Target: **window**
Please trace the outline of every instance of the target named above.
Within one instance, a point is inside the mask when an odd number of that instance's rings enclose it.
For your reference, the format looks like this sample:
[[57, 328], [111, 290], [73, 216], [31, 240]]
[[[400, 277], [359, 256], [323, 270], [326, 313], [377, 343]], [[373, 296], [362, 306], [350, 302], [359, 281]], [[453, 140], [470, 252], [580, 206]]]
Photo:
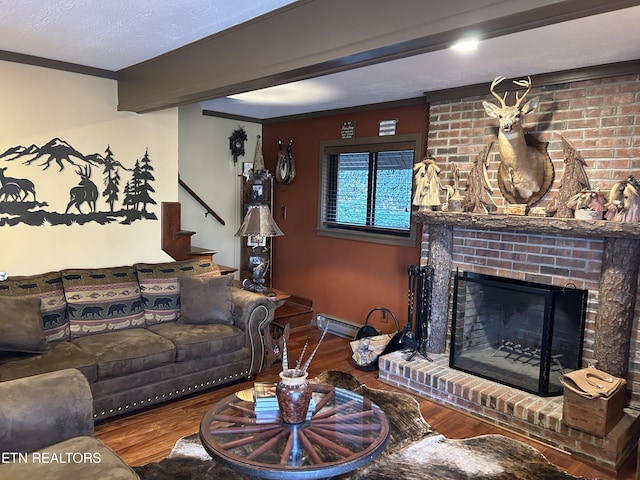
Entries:
[[421, 134], [361, 139], [355, 139], [321, 142], [320, 201], [318, 234], [322, 235], [404, 245], [415, 245], [415, 228], [411, 222], [411, 209], [413, 174], [413, 165], [420, 161]]

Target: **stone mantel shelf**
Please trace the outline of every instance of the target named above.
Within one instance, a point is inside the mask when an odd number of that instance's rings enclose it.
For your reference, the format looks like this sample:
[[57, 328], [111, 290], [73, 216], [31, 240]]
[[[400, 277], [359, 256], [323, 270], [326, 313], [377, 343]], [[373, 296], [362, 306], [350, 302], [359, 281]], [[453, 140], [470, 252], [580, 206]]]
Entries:
[[453, 213], [436, 211], [414, 211], [411, 218], [417, 223], [427, 225], [446, 225], [457, 227], [505, 231], [520, 231], [528, 233], [534, 233], [558, 235], [577, 237], [617, 238], [626, 238], [640, 240], [640, 223], [626, 223], [601, 220], [591, 221], [562, 218], [493, 214]]

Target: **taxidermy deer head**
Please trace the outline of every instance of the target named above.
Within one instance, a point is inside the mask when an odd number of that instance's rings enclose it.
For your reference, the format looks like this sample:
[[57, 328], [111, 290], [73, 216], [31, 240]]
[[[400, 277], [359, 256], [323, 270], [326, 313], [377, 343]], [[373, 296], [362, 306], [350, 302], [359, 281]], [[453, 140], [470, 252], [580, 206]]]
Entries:
[[506, 103], [508, 92], [501, 96], [495, 92], [495, 87], [505, 79], [499, 75], [493, 81], [490, 88], [492, 95], [499, 101], [499, 105], [484, 101], [483, 106], [488, 116], [499, 121], [498, 144], [501, 162], [498, 172], [498, 180], [500, 189], [506, 199], [511, 203], [532, 205], [544, 195], [553, 181], [553, 165], [546, 151], [547, 142], [539, 142], [523, 132], [522, 119], [538, 105], [538, 97], [523, 103], [531, 88], [531, 79], [513, 81], [515, 85], [526, 88], [523, 94], [515, 93], [515, 104], [511, 106]]

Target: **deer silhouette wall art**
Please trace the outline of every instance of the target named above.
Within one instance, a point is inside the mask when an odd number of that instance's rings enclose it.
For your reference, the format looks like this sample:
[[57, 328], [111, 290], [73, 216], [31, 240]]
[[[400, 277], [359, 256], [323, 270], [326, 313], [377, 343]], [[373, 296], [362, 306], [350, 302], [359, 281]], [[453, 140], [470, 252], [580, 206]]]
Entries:
[[88, 204], [91, 212], [95, 212], [96, 208], [96, 203], [98, 196], [98, 189], [94, 182], [90, 180], [91, 172], [91, 168], [88, 164], [84, 169], [81, 167], [75, 172], [81, 177], [79, 184], [70, 189], [70, 200], [66, 208], [65, 213], [68, 213], [71, 206], [75, 206], [78, 211], [82, 213], [80, 206], [84, 203]]
[[[2, 186], [2, 194], [7, 198], [10, 196], [16, 198], [21, 201], [25, 201], [29, 194], [33, 194], [33, 200], [36, 201], [35, 185], [30, 180], [23, 178], [18, 178], [6, 177], [5, 174], [7, 167], [0, 167], [0, 183]], [[21, 196], [23, 191], [25, 196]]]
[[522, 119], [538, 105], [538, 97], [523, 103], [531, 88], [531, 79], [513, 81], [513, 83], [526, 89], [523, 94], [515, 93], [515, 104], [511, 106], [506, 104], [507, 92], [502, 96], [495, 92], [495, 87], [505, 79], [501, 76], [497, 76], [493, 81], [490, 88], [492, 95], [499, 101], [499, 105], [484, 101], [483, 106], [489, 117], [497, 119], [499, 123], [498, 136], [498, 147], [501, 162], [498, 171], [498, 185], [505, 199], [511, 204], [524, 204], [531, 206], [540, 200], [553, 184], [554, 170], [553, 164], [547, 152], [547, 142], [541, 142], [523, 131]]

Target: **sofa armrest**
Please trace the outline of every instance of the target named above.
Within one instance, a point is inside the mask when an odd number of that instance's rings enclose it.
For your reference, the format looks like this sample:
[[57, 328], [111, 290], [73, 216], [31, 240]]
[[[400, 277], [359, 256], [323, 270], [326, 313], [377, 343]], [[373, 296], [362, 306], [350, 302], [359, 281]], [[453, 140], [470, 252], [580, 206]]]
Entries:
[[231, 288], [232, 298], [232, 313], [234, 321], [234, 325], [245, 332], [245, 346], [251, 347], [253, 359], [249, 375], [253, 375], [261, 371], [264, 365], [266, 351], [265, 334], [268, 334], [268, 327], [274, 318], [275, 307], [272, 301], [262, 295], [234, 287]]
[[85, 376], [77, 369], [66, 369], [59, 371], [21, 378], [0, 383], [0, 448], [0, 452], [31, 452], [56, 443], [78, 436], [93, 435], [93, 407], [91, 390]]

